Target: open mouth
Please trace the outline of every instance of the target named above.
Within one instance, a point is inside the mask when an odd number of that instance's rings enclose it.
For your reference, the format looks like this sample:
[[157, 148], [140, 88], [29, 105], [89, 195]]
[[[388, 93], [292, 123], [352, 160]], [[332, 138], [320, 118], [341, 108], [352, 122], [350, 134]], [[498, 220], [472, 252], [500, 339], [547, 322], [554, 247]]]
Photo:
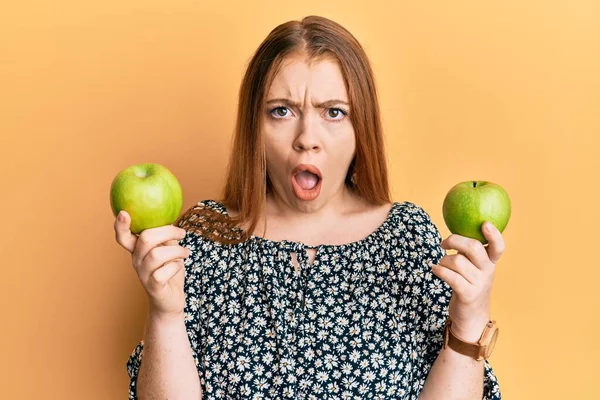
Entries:
[[302, 200], [313, 200], [319, 195], [321, 187], [322, 179], [321, 172], [316, 166], [307, 164], [300, 164], [292, 171], [292, 183], [296, 196]]

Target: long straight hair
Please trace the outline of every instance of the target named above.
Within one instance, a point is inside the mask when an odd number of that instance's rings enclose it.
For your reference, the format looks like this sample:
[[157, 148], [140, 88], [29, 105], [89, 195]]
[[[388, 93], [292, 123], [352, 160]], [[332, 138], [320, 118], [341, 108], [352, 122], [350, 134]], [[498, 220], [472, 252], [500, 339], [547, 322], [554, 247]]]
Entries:
[[[267, 193], [272, 189], [266, 170], [265, 141], [261, 126], [263, 122], [266, 96], [273, 80], [286, 57], [299, 54], [304, 55], [308, 62], [329, 59], [336, 61], [341, 69], [349, 98], [350, 108], [350, 120], [354, 128], [356, 143], [356, 152], [347, 172], [345, 184], [353, 191], [372, 204], [381, 205], [391, 202], [379, 105], [373, 72], [366, 54], [361, 45], [352, 34], [338, 23], [320, 16], [308, 16], [299, 21], [291, 21], [281, 24], [271, 31], [252, 56], [240, 87], [236, 126], [226, 179], [220, 200], [227, 209], [236, 211], [236, 216], [227, 216], [198, 205], [192, 207], [179, 218], [178, 226], [197, 232], [219, 242], [231, 244], [247, 240], [258, 225], [261, 213], [265, 209]], [[250, 227], [245, 230], [238, 228], [246, 223]]]

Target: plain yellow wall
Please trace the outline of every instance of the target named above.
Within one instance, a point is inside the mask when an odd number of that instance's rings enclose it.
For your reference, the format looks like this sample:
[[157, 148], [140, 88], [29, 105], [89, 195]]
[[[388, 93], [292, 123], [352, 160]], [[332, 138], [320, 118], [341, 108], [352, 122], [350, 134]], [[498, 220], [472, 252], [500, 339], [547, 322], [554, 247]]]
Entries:
[[361, 41], [373, 63], [382, 106], [394, 199], [412, 201], [427, 209], [445, 238], [449, 234], [441, 215], [442, 201], [449, 187], [463, 180], [488, 180], [504, 185], [513, 200], [513, 216], [504, 234], [507, 250], [498, 266], [492, 294], [492, 317], [500, 323], [499, 341], [491, 359], [505, 399], [597, 399], [599, 321], [598, 250], [600, 146], [600, 1], [583, 1], [374, 1], [234, 2], [110, 0], [104, 1], [59, 0], [41, 1], [16, 0], [0, 6], [0, 151], [2, 231], [0, 238], [0, 399], [115, 399], [127, 397], [126, 360], [143, 333], [147, 298], [132, 268], [129, 254], [115, 242], [108, 196], [110, 181], [119, 170], [142, 161], [166, 164], [183, 183], [185, 209], [200, 200], [219, 196], [235, 120], [238, 87], [247, 61], [262, 39], [279, 23], [317, 13], [342, 23]]

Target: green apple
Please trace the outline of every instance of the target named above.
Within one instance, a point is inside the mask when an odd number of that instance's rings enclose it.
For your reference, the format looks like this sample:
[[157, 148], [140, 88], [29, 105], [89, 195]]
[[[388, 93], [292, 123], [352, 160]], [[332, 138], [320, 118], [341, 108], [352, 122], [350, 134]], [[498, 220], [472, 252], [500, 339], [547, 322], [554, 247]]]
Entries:
[[183, 195], [180, 183], [170, 170], [161, 165], [153, 163], [144, 163], [130, 166], [120, 171], [112, 181], [110, 191], [110, 201], [113, 215], [117, 216], [122, 209], [131, 215], [131, 232], [138, 234], [146, 229], [172, 224], [179, 216], [183, 203]]
[[511, 214], [511, 201], [506, 191], [500, 185], [485, 181], [465, 181], [457, 184], [450, 189], [444, 200], [442, 209], [444, 221], [450, 232], [478, 240], [484, 244], [488, 243], [481, 230], [484, 222], [489, 220], [501, 233], [506, 228]]

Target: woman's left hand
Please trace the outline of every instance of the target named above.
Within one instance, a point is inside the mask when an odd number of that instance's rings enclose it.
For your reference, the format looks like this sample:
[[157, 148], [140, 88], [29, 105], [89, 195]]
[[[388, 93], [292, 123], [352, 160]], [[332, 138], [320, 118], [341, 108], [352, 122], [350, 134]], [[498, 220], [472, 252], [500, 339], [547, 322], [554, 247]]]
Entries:
[[[489, 321], [490, 313], [490, 297], [496, 265], [505, 249], [505, 245], [502, 235], [489, 221], [482, 225], [482, 232], [489, 243], [486, 248], [480, 241], [455, 234], [451, 235], [441, 242], [441, 248], [446, 249], [454, 249], [459, 253], [442, 257], [438, 265], [433, 265], [433, 273], [451, 286], [453, 292], [448, 311], [449, 315], [452, 320], [452, 332], [459, 337], [467, 341], [476, 342], [480, 337], [485, 325]], [[488, 227], [492, 229], [488, 231]]]

